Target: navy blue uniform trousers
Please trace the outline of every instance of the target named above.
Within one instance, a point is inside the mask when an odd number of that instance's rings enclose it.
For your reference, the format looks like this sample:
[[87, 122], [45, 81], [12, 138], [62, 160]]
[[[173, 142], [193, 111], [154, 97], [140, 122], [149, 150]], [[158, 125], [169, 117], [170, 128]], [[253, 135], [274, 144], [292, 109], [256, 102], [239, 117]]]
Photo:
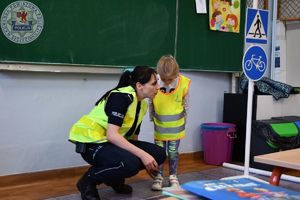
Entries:
[[[125, 178], [131, 177], [137, 174], [141, 170], [145, 169], [145, 167], [140, 159], [135, 155], [128, 151], [113, 144], [109, 142], [98, 144], [87, 144], [87, 147], [85, 153], [81, 153], [81, 155], [85, 161], [91, 165], [87, 173], [89, 177], [94, 183], [99, 184], [104, 183], [108, 185], [120, 184], [125, 182]], [[166, 158], [166, 155], [164, 149], [152, 143], [141, 141], [129, 140], [130, 143], [150, 154], [156, 161], [160, 166]]]

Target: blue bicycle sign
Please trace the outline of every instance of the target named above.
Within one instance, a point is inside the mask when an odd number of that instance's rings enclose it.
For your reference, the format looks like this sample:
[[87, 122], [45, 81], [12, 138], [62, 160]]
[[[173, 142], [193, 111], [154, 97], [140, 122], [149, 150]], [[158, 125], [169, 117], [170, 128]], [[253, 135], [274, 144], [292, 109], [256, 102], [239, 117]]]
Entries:
[[255, 54], [253, 54], [250, 60], [247, 60], [245, 64], [245, 68], [248, 72], [249, 71], [251, 70], [253, 66], [257, 69], [255, 70], [258, 70], [262, 72], [264, 71], [266, 66], [265, 62], [261, 61], [262, 56], [258, 56], [258, 58], [255, 58]]
[[250, 79], [254, 81], [256, 81], [262, 78], [266, 70], [267, 66], [267, 57], [265, 51], [261, 47], [257, 45], [252, 45], [254, 46], [250, 46], [246, 51], [243, 58], [243, 70], [246, 76]]

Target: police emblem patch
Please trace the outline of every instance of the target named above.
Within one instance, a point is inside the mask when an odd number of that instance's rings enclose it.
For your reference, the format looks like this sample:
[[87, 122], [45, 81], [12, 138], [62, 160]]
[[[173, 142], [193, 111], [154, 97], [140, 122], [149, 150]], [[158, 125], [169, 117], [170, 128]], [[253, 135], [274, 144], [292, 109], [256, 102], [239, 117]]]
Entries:
[[30, 2], [26, 1], [15, 1], [7, 6], [2, 13], [1, 18], [1, 28], [4, 35], [11, 41], [15, 43], [22, 44], [26, 44], [31, 42], [35, 40], [41, 33], [43, 29], [44, 21], [42, 13], [38, 7], [34, 4]]

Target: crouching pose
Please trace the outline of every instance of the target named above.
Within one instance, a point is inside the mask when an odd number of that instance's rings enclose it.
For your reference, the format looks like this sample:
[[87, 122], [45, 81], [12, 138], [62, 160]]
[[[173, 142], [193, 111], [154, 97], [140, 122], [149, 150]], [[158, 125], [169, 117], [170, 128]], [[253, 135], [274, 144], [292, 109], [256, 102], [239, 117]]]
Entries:
[[115, 192], [125, 194], [133, 192], [131, 186], [125, 184], [125, 178], [131, 177], [137, 174], [140, 170], [145, 169], [152, 178], [156, 176], [158, 172], [158, 166], [162, 164], [166, 158], [165, 151], [160, 147], [152, 143], [136, 140], [139, 133], [142, 120], [147, 110], [147, 103], [145, 98], [154, 98], [159, 88], [155, 70], [151, 68], [138, 66], [132, 72], [126, 71], [123, 73], [117, 86], [113, 89], [108, 91], [97, 101], [95, 106], [89, 114], [85, 115], [74, 124], [70, 131], [69, 140], [76, 144], [76, 151], [81, 154], [82, 158], [92, 166], [89, 169], [80, 179], [76, 185], [81, 194], [82, 200], [98, 200], [100, 199], [96, 186], [103, 183], [111, 187]]

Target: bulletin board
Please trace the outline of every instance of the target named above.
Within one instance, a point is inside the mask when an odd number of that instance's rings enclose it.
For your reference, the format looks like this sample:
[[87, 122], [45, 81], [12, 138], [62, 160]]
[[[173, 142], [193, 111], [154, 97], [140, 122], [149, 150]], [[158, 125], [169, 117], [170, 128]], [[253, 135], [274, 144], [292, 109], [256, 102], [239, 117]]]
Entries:
[[[42, 31], [38, 38], [28, 44], [18, 44], [11, 41], [1, 32], [0, 37], [0, 63], [23, 63], [63, 65], [73, 67], [123, 67], [141, 65], [155, 66], [158, 59], [165, 54], [175, 54], [181, 69], [187, 70], [232, 71], [241, 71], [241, 65], [243, 50], [244, 33], [226, 33], [209, 30], [208, 19], [208, 14], [196, 14], [195, 0], [129, 0], [125, 1], [115, 0], [91, 0], [87, 1], [77, 0], [70, 1], [66, 0], [49, 0], [45, 1], [31, 0], [42, 12], [44, 22]], [[4, 11], [9, 4], [16, 2], [11, 0], [0, 0], [0, 12]], [[241, 26], [240, 30], [244, 30], [245, 1], [242, 1], [241, 20]]]

